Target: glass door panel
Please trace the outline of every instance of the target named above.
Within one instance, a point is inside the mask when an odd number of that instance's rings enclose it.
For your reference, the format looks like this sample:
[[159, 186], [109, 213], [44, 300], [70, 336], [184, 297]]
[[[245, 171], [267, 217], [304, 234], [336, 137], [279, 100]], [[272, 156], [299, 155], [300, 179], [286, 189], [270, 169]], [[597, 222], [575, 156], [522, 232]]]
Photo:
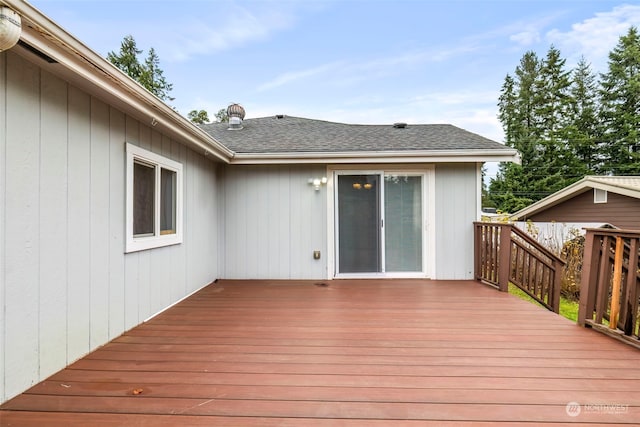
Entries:
[[377, 174], [364, 174], [360, 175], [337, 175], [338, 193], [337, 199], [338, 213], [338, 273], [381, 272], [382, 263], [381, 258], [381, 221], [380, 192], [381, 176]]
[[422, 195], [422, 175], [387, 174], [384, 179], [384, 193], [385, 267], [385, 272], [423, 272], [422, 259], [423, 219], [422, 208], [423, 204]]

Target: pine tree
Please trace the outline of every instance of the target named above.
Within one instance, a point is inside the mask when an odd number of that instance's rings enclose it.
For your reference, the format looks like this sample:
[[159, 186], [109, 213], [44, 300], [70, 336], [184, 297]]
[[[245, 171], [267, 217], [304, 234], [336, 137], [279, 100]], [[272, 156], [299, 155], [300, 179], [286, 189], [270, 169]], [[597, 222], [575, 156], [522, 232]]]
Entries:
[[163, 74], [163, 70], [159, 66], [159, 59], [154, 48], [150, 48], [147, 57], [144, 62], [143, 70], [139, 82], [152, 93], [154, 94], [164, 101], [171, 101], [175, 99], [168, 94], [173, 89], [173, 85], [167, 82]]
[[618, 175], [635, 175], [640, 174], [640, 36], [636, 27], [631, 27], [609, 54], [608, 71], [601, 75], [601, 83], [600, 94], [602, 102], [600, 118], [604, 128], [603, 139], [605, 143], [603, 149], [603, 172]]
[[501, 211], [512, 212], [526, 206], [537, 199], [532, 192], [531, 183], [533, 178], [531, 174], [540, 166], [537, 154], [539, 152], [534, 103], [536, 99], [536, 82], [539, 77], [541, 63], [534, 51], [525, 53], [515, 71], [515, 77], [507, 75], [501, 90], [498, 105], [499, 115], [506, 137], [506, 145], [515, 148], [521, 153], [522, 165], [511, 163], [504, 163], [500, 164], [497, 177], [491, 181], [489, 188], [490, 198]]
[[576, 175], [598, 174], [601, 167], [601, 160], [599, 152], [599, 140], [601, 132], [597, 115], [598, 109], [598, 86], [595, 76], [586, 60], [582, 57], [573, 72], [570, 93], [570, 108], [568, 112], [568, 122], [566, 139], [576, 161], [572, 168]]
[[113, 64], [132, 78], [137, 81], [139, 81], [142, 74], [142, 67], [138, 59], [138, 55], [140, 55], [143, 51], [138, 49], [135, 41], [130, 34], [123, 39], [119, 53], [111, 52], [107, 53], [107, 59]]
[[109, 61], [163, 101], [170, 101], [174, 99], [168, 94], [172, 89], [172, 85], [167, 82], [163, 75], [163, 71], [159, 66], [159, 59], [154, 49], [150, 48], [147, 57], [142, 64], [138, 57], [142, 52], [137, 46], [133, 37], [129, 35], [122, 40], [120, 51], [118, 53], [110, 52], [106, 55]]
[[534, 133], [538, 141], [537, 161], [534, 179], [531, 183], [536, 195], [543, 195], [552, 193], [570, 184], [581, 177], [572, 170], [576, 162], [567, 141], [568, 115], [571, 104], [569, 95], [570, 81], [570, 72], [565, 70], [566, 60], [562, 58], [559, 50], [551, 46], [541, 64], [540, 71], [535, 82], [534, 101], [534, 114], [535, 120]]

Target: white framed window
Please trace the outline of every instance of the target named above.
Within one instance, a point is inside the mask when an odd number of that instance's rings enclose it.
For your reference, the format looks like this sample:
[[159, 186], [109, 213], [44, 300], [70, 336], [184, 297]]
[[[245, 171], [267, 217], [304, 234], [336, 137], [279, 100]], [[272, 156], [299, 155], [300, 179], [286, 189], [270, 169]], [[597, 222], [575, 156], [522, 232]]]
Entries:
[[607, 203], [607, 198], [608, 194], [606, 190], [596, 188], [595, 187], [593, 191], [594, 197], [594, 203], [596, 204]]
[[183, 173], [182, 164], [129, 143], [126, 143], [126, 253], [182, 243], [183, 237], [182, 223], [183, 213], [182, 191]]

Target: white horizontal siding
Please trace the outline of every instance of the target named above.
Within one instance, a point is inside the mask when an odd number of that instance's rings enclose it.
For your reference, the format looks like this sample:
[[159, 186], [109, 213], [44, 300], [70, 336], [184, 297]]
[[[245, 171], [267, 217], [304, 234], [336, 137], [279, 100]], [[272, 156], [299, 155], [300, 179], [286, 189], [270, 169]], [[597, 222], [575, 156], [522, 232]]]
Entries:
[[[225, 166], [224, 191], [224, 222], [221, 232], [223, 238], [223, 277], [230, 279], [327, 279], [327, 230], [326, 205], [327, 201], [326, 186], [317, 191], [308, 182], [309, 178], [326, 176], [326, 167], [315, 165], [284, 165], [280, 166]], [[313, 250], [321, 250], [321, 260], [313, 260]]]
[[[0, 402], [5, 401], [218, 277], [217, 258], [218, 214], [216, 164], [116, 109], [46, 72], [10, 51], [0, 54], [0, 169], [0, 204], [0, 353]], [[185, 238], [183, 244], [125, 255], [125, 141], [139, 145], [182, 163], [185, 175]]]
[[435, 229], [436, 249], [436, 279], [449, 280], [463, 280], [474, 279], [474, 261], [473, 222], [477, 219], [479, 194], [477, 164], [468, 164], [437, 164], [435, 174], [435, 199], [436, 225]]

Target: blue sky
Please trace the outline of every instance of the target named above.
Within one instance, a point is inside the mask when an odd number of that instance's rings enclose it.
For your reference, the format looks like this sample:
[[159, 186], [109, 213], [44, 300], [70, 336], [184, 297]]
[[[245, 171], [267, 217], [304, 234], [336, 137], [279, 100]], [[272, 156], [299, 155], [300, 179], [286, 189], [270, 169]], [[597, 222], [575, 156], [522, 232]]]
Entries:
[[351, 123], [380, 124], [402, 121], [409, 123], [450, 123], [498, 141], [503, 141], [503, 133], [496, 116], [499, 91], [507, 73], [512, 73], [525, 52], [532, 49], [542, 58], [552, 44], [559, 49], [571, 68], [583, 54], [595, 71], [605, 71], [608, 53], [631, 25], [640, 26], [640, 5], [625, 1], [545, 0], [530, 1], [510, 0], [481, 1], [445, 0], [256, 1], [82, 0], [32, 0], [32, 4], [100, 55], [118, 50], [124, 36], [132, 35], [145, 54], [151, 46], [157, 51], [166, 79], [173, 84], [173, 106], [185, 116], [192, 109], [206, 109], [210, 115], [234, 102], [243, 104], [249, 118], [280, 114]]

